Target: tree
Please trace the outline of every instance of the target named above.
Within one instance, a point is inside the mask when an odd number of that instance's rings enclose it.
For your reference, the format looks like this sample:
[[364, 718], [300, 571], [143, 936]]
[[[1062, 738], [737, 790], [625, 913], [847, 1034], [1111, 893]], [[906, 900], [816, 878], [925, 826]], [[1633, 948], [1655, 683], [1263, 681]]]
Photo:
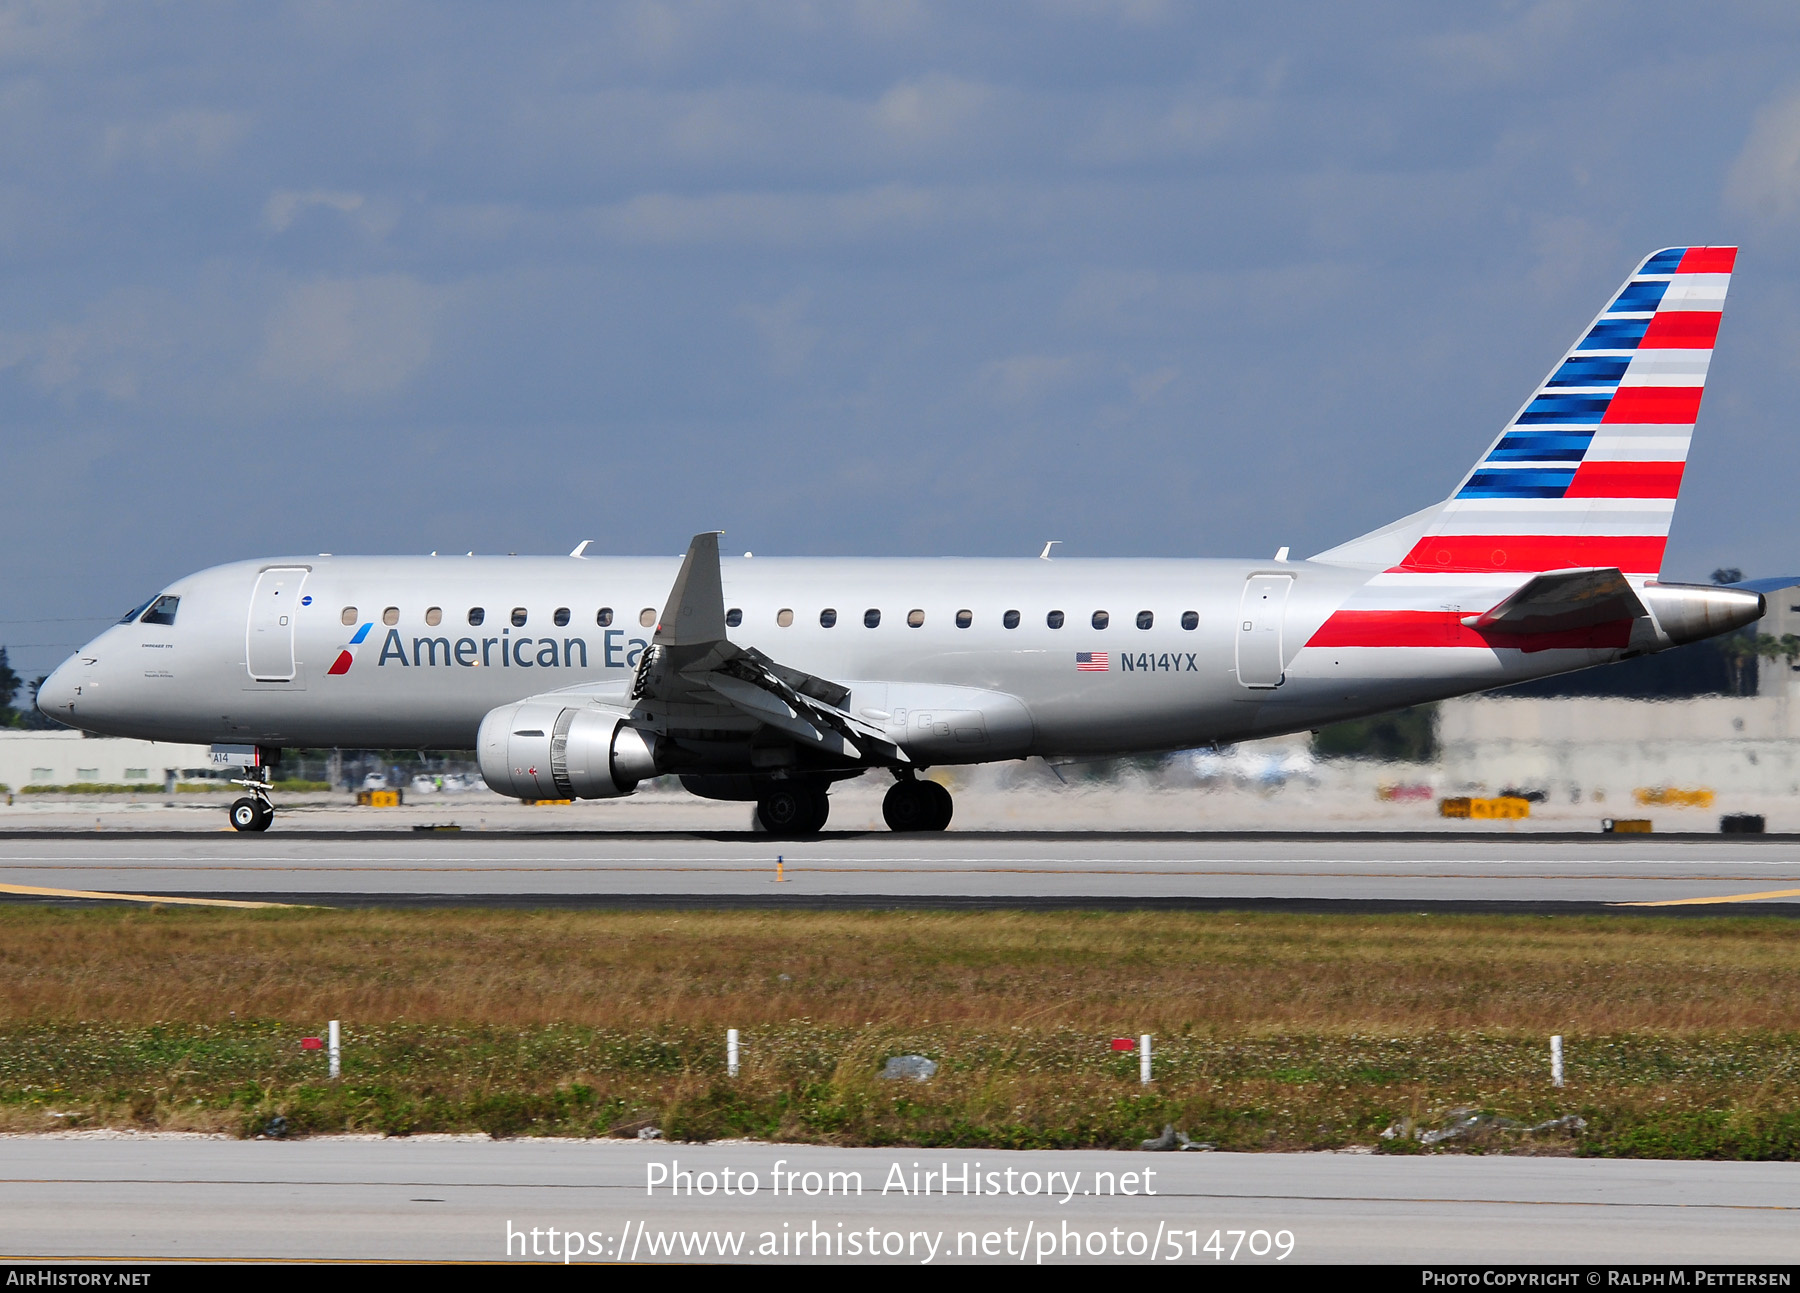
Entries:
[[1438, 754], [1436, 706], [1427, 705], [1407, 708], [1385, 714], [1328, 725], [1315, 732], [1312, 742], [1314, 752], [1323, 757], [1345, 757], [1392, 761], [1429, 762]]
[[27, 683], [28, 706], [21, 716], [19, 725], [34, 730], [49, 730], [66, 726], [46, 715], [37, 708], [37, 696], [48, 675], [40, 675]]
[[1758, 634], [1755, 640], [1756, 655], [1771, 661], [1778, 659], [1784, 660], [1791, 671], [1796, 657], [1800, 657], [1800, 637], [1793, 634], [1785, 634], [1778, 637], [1768, 634]]
[[18, 726], [19, 716], [13, 705], [13, 701], [23, 679], [10, 666], [6, 647], [0, 645], [0, 725], [9, 726]]

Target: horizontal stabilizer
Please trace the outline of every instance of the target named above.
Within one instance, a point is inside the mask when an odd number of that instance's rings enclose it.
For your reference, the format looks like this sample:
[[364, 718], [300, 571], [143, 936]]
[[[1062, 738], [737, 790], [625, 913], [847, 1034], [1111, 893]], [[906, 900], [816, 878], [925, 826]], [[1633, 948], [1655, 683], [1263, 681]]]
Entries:
[[1486, 613], [1461, 618], [1464, 626], [1478, 631], [1495, 630], [1513, 634], [1531, 634], [1560, 632], [1639, 618], [1648, 613], [1618, 567], [1553, 571], [1537, 575]]
[[1766, 594], [1792, 587], [1800, 587], [1800, 575], [1753, 579], [1736, 582], [1726, 586], [1731, 588]]

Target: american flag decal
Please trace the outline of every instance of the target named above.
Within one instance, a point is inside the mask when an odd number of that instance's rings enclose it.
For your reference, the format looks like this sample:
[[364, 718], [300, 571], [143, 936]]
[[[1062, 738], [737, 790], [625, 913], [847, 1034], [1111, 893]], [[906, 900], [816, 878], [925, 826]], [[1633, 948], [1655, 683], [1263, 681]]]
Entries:
[[1109, 668], [1109, 652], [1077, 652], [1075, 655], [1077, 671], [1107, 672]]

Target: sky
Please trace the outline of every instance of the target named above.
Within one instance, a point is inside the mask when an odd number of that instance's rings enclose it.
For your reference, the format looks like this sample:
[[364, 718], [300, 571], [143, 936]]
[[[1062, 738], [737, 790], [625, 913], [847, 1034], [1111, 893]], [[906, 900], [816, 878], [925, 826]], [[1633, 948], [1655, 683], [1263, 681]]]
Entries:
[[1780, 3], [1206, 4], [1140, 1], [534, 4], [0, 4], [0, 643], [31, 678], [168, 581], [223, 560], [298, 553], [548, 552], [676, 553], [701, 529], [758, 554], [1034, 555], [1051, 538], [1066, 556], [1259, 556], [1317, 551], [1442, 498], [1641, 257], [1669, 244], [1743, 246], [1663, 575], [1703, 581], [1720, 564], [1757, 576], [1800, 573], [1793, 412], [1800, 404], [1800, 6]]

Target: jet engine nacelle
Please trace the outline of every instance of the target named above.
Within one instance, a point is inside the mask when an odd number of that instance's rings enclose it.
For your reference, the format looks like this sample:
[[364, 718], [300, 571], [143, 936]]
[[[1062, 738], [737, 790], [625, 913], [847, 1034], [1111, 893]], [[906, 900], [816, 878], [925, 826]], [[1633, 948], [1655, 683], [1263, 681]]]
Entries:
[[1766, 604], [1762, 594], [1742, 589], [1707, 585], [1650, 583], [1639, 589], [1639, 596], [1670, 645], [1682, 645], [1732, 631], [1754, 622], [1764, 614]]
[[611, 798], [631, 794], [641, 780], [657, 775], [654, 735], [647, 737], [628, 724], [622, 712], [597, 706], [531, 699], [491, 710], [480, 723], [477, 746], [480, 771], [487, 784], [500, 794], [523, 799]]

